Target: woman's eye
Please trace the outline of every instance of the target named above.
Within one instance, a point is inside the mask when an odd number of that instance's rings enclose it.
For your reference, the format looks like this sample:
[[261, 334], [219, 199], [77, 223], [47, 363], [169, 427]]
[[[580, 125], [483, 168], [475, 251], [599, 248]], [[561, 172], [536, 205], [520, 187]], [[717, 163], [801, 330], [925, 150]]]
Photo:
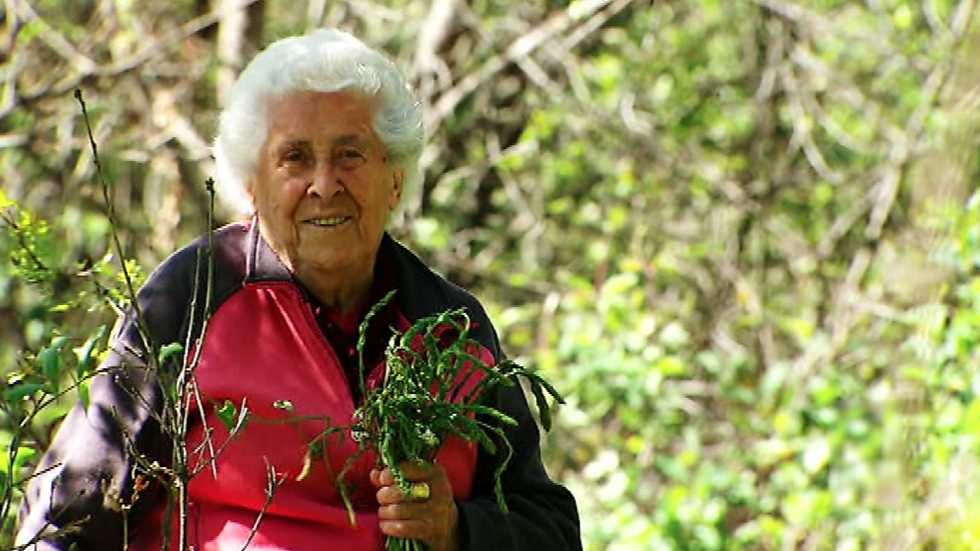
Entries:
[[346, 167], [356, 166], [366, 160], [366, 157], [359, 150], [351, 148], [346, 148], [337, 152], [337, 159]]
[[300, 149], [290, 149], [285, 152], [282, 156], [282, 161], [286, 163], [295, 163], [302, 162], [305, 158], [305, 153]]

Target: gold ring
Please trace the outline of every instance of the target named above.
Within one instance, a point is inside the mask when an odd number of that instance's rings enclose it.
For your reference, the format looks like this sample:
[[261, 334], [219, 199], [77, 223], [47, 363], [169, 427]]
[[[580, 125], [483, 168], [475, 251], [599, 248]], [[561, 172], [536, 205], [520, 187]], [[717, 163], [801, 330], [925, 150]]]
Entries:
[[423, 501], [429, 499], [430, 495], [430, 486], [425, 482], [415, 482], [410, 485], [409, 497], [416, 500]]

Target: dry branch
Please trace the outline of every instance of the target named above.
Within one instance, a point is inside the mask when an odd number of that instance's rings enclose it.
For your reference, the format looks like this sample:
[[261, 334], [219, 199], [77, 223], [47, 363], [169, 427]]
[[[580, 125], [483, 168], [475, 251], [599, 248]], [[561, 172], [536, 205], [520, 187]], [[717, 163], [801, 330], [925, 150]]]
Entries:
[[434, 134], [443, 120], [451, 113], [461, 101], [504, 69], [509, 64], [528, 57], [545, 42], [566, 31], [579, 21], [589, 18], [599, 13], [604, 15], [608, 11], [615, 13], [625, 8], [633, 0], [617, 0], [611, 3], [607, 0], [591, 0], [572, 4], [566, 11], [554, 15], [538, 26], [512, 42], [503, 54], [493, 56], [484, 62], [480, 68], [460, 79], [457, 84], [440, 96], [426, 116], [425, 125], [429, 135]]

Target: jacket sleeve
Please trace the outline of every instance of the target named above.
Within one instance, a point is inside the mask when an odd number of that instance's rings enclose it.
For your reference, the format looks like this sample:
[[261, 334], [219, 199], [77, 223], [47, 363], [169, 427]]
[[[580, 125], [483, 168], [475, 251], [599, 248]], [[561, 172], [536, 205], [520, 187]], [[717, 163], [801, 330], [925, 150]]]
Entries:
[[[582, 550], [577, 506], [574, 497], [567, 489], [548, 478], [540, 454], [540, 435], [521, 386], [516, 385], [508, 387], [498, 387], [490, 405], [518, 421], [516, 426], [503, 428], [514, 453], [500, 479], [508, 512], [501, 512], [494, 495], [494, 474], [506, 455], [505, 446], [499, 446], [495, 455], [479, 447], [472, 499], [457, 503], [459, 514], [458, 539], [461, 551], [509, 551], [514, 550], [543, 551]], [[479, 302], [472, 298], [467, 307], [477, 321], [475, 335], [499, 362], [504, 357], [496, 332]], [[496, 423], [491, 419], [483, 419], [489, 423]]]
[[494, 472], [502, 460], [504, 451], [499, 449], [497, 455], [490, 454], [481, 448], [479, 452], [472, 499], [457, 503], [459, 511], [459, 541], [461, 551], [500, 551], [519, 550], [540, 551], [582, 550], [577, 509], [573, 495], [565, 488], [549, 478], [542, 464], [539, 447], [539, 432], [521, 388], [514, 386], [501, 389], [497, 394], [495, 407], [518, 421], [518, 425], [505, 431], [513, 449], [513, 455], [501, 478], [503, 493], [509, 511], [505, 513], [500, 510], [494, 497], [493, 486]]
[[[90, 384], [88, 408], [78, 402], [66, 417], [27, 486], [20, 511], [20, 524], [16, 540], [17, 545], [34, 544], [26, 549], [40, 551], [67, 550], [122, 549], [124, 528], [132, 535], [138, 519], [154, 504], [155, 483], [134, 501], [133, 480], [141, 472], [132, 450], [137, 450], [147, 461], [167, 465], [170, 461], [168, 442], [161, 435], [157, 412], [161, 411], [162, 393], [158, 375], [148, 368], [147, 353], [133, 315], [127, 315], [119, 322], [110, 342], [110, 351]], [[152, 339], [157, 346], [180, 340], [187, 312], [195, 255], [185, 249], [172, 256], [153, 273], [138, 294], [138, 299]], [[120, 504], [131, 504], [125, 526]]]

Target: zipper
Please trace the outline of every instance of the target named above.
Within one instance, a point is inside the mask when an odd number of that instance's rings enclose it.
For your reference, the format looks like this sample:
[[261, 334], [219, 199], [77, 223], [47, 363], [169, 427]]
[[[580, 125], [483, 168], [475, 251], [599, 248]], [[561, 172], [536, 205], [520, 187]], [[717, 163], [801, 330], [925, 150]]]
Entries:
[[320, 329], [313, 312], [312, 304], [298, 288], [292, 287], [291, 291], [297, 300], [309, 333], [316, 337], [312, 339], [318, 344], [323, 353], [327, 358], [329, 364], [332, 360], [333, 371], [344, 383], [343, 394], [347, 408], [352, 416], [355, 406], [350, 382], [343, 368], [340, 358]]

